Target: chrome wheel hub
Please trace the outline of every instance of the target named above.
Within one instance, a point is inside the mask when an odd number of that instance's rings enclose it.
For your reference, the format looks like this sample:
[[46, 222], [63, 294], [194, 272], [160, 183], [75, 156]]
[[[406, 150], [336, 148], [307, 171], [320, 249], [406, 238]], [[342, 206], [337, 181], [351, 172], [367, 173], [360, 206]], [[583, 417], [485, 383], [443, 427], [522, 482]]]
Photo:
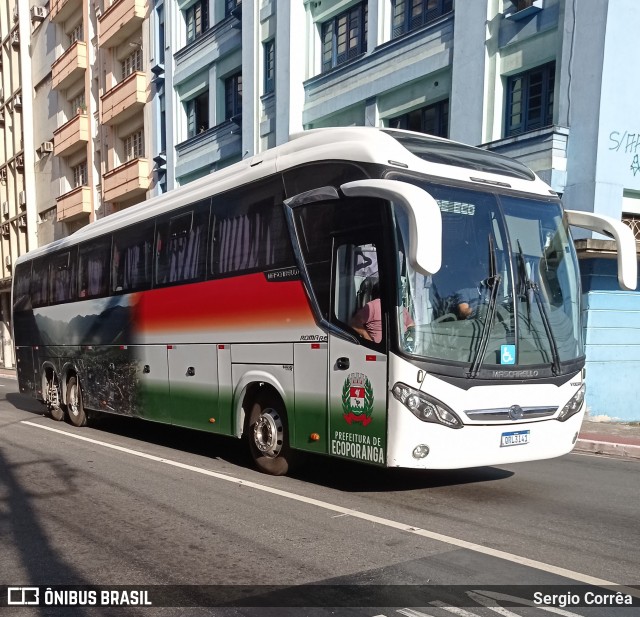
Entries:
[[274, 458], [278, 456], [282, 448], [283, 442], [283, 425], [281, 417], [275, 409], [265, 409], [253, 426], [253, 440], [256, 447], [264, 456]]

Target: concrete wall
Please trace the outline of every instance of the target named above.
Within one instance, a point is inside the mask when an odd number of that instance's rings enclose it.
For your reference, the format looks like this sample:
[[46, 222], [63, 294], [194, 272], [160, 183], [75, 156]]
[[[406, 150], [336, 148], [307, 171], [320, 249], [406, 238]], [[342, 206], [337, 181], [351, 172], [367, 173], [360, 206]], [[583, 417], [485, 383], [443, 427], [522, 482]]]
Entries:
[[586, 351], [587, 404], [589, 414], [594, 417], [603, 416], [613, 420], [640, 421], [640, 408], [638, 404], [637, 385], [640, 366], [640, 292], [619, 291], [615, 259], [591, 258], [580, 261], [583, 290], [583, 322]]

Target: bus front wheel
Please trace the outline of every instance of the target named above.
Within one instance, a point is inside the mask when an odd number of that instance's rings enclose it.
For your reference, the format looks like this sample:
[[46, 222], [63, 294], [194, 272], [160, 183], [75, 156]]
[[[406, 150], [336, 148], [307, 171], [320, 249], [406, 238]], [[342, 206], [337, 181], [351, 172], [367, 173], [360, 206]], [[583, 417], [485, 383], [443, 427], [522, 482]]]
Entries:
[[288, 442], [288, 428], [282, 402], [276, 396], [267, 396], [259, 399], [252, 406], [248, 419], [247, 428], [247, 434], [251, 455], [257, 468], [264, 473], [277, 476], [284, 475], [288, 472], [291, 462], [291, 453]]
[[69, 378], [67, 385], [67, 394], [66, 398], [67, 416], [69, 421], [73, 426], [80, 427], [87, 425], [87, 417], [83, 405], [81, 388], [76, 376], [73, 376]]

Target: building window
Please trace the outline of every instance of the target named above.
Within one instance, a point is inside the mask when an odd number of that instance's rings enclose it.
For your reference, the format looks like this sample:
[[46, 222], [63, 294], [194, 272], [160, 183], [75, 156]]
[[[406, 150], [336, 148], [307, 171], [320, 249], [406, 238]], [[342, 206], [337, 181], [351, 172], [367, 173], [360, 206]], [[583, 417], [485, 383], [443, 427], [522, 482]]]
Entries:
[[448, 137], [449, 109], [449, 100], [445, 100], [419, 109], [413, 110], [407, 113], [389, 120], [388, 126], [394, 128], [410, 130], [446, 138]]
[[124, 140], [124, 155], [125, 161], [130, 161], [144, 156], [144, 134], [142, 130], [140, 130], [126, 137]]
[[230, 120], [237, 116], [241, 115], [242, 111], [242, 73], [238, 73], [225, 80], [225, 120]]
[[142, 71], [142, 49], [137, 49], [121, 62], [122, 78], [123, 80], [134, 72], [138, 71]]
[[[234, 13], [237, 8], [241, 7], [241, 0], [225, 0], [225, 17], [227, 17]], [[236, 16], [240, 16], [236, 14]]]
[[199, 0], [185, 11], [185, 16], [187, 31], [187, 43], [190, 43], [203, 34], [208, 29], [208, 0]]
[[157, 9], [158, 35], [158, 61], [160, 64], [164, 64], [165, 58], [165, 23], [164, 10], [162, 6]]
[[77, 188], [79, 187], [88, 185], [88, 171], [87, 162], [85, 161], [80, 164], [76, 166], [72, 167], [73, 177], [73, 188]]
[[69, 34], [69, 47], [78, 41], [83, 41], [83, 24], [81, 23], [74, 27], [73, 29]]
[[453, 0], [392, 0], [392, 39], [422, 26], [453, 10]]
[[160, 133], [160, 152], [166, 152], [166, 101], [164, 91], [159, 97], [160, 123], [159, 131]]
[[272, 93], [275, 89], [275, 40], [271, 40], [264, 43], [263, 47], [264, 55], [264, 94]]
[[367, 48], [367, 36], [368, 6], [367, 2], [361, 2], [350, 9], [338, 15], [332, 19], [322, 24], [321, 34], [322, 38], [322, 72], [327, 71], [364, 53]]
[[505, 131], [506, 137], [552, 125], [553, 123], [554, 90], [555, 74], [555, 61], [541, 67], [507, 78], [507, 97]]
[[83, 113], [86, 109], [85, 93], [83, 92], [71, 100], [71, 108], [73, 114]]
[[209, 129], [209, 92], [205, 91], [196, 97], [186, 102], [187, 126], [187, 138], [190, 138]]

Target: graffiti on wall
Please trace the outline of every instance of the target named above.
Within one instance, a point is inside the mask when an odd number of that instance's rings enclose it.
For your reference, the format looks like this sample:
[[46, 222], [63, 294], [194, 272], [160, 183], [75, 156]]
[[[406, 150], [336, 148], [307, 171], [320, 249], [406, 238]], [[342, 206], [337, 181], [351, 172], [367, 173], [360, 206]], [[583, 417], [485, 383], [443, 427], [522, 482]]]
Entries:
[[624, 131], [611, 131], [609, 138], [609, 150], [618, 153], [622, 153], [628, 155], [631, 161], [629, 168], [635, 176], [640, 173], [640, 133], [632, 133], [626, 130]]

